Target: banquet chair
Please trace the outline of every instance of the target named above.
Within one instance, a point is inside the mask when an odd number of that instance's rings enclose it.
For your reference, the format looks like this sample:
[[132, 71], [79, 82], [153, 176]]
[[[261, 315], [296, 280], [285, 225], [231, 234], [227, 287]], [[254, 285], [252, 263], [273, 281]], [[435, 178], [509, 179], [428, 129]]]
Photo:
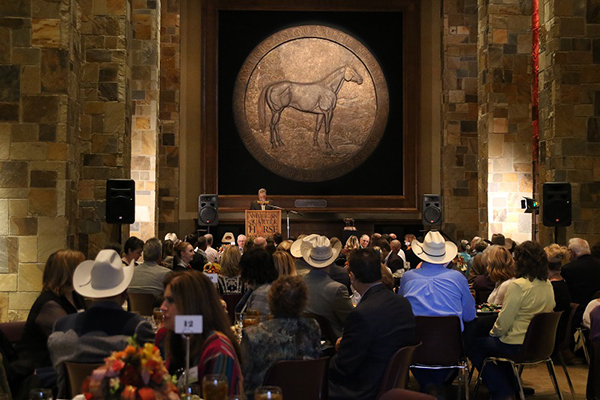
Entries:
[[379, 400], [434, 400], [437, 398], [428, 394], [402, 389], [397, 388], [388, 391], [384, 393], [382, 397], [379, 398]]
[[221, 296], [227, 305], [227, 310], [229, 317], [231, 325], [235, 325], [235, 308], [243, 296], [243, 294], [226, 294]]
[[0, 328], [8, 340], [10, 342], [14, 344], [20, 340], [22, 336], [25, 326], [25, 321], [20, 321], [18, 322], [10, 322], [0, 323]]
[[465, 398], [469, 400], [469, 386], [468, 379], [469, 369], [464, 350], [460, 321], [459, 317], [453, 315], [451, 316], [415, 316], [416, 328], [416, 339], [423, 343], [416, 349], [413, 355], [413, 359], [410, 369], [460, 369], [459, 373], [458, 397], [461, 398], [461, 382], [464, 387], [465, 393]]
[[138, 312], [142, 316], [152, 316], [156, 298], [154, 295], [145, 293], [128, 293], [130, 309], [130, 311], [134, 312]]
[[272, 365], [266, 374], [263, 383], [264, 386], [276, 386], [281, 387], [284, 400], [303, 400], [310, 399], [318, 400], [327, 399], [327, 383], [328, 385], [327, 373], [329, 361], [329, 356], [311, 360], [291, 360], [279, 361]]
[[562, 312], [547, 312], [536, 314], [532, 319], [527, 330], [523, 344], [518, 353], [514, 355], [488, 357], [484, 360], [475, 388], [474, 395], [475, 399], [482, 379], [482, 374], [486, 366], [490, 362], [506, 362], [510, 363], [515, 377], [518, 383], [520, 399], [525, 400], [521, 378], [524, 365], [538, 364], [545, 361], [557, 395], [562, 400], [563, 398], [559, 388], [551, 356], [553, 352], [557, 326]]
[[97, 368], [105, 364], [102, 363], [83, 363], [65, 362], [65, 366], [67, 371], [68, 387], [68, 391], [70, 398], [74, 398], [77, 395], [81, 393], [81, 389], [84, 382], [87, 377]]
[[[573, 385], [564, 359], [563, 352], [570, 351], [571, 342], [572, 338], [571, 331], [572, 333], [573, 320], [578, 308], [579, 304], [575, 303], [570, 303], [570, 310], [565, 328], [564, 337], [560, 343], [555, 343], [555, 348], [552, 356], [558, 358], [564, 372], [573, 398], [575, 397], [575, 393]], [[558, 338], [558, 331], [557, 336]]]
[[414, 351], [422, 344], [420, 342], [412, 346], [406, 346], [401, 348], [393, 355], [389, 361], [380, 386], [376, 399], [380, 399], [384, 394], [394, 388], [405, 389], [408, 382], [408, 374], [410, 365]]
[[332, 345], [334, 346], [338, 338], [334, 332], [329, 321], [323, 316], [318, 314], [307, 312], [303, 312], [302, 315], [305, 318], [312, 318], [316, 320], [321, 330], [322, 337], [326, 340]]

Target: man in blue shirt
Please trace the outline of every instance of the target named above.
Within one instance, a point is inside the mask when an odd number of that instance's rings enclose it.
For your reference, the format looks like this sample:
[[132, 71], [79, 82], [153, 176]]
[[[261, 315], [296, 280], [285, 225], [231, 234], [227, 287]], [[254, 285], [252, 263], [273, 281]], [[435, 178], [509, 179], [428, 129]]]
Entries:
[[[415, 254], [423, 261], [421, 268], [408, 271], [403, 275], [398, 293], [408, 299], [412, 307], [415, 316], [440, 316], [455, 315], [460, 318], [463, 331], [465, 322], [473, 321], [476, 317], [475, 301], [469, 290], [468, 281], [461, 272], [445, 268], [456, 256], [458, 250], [454, 243], [445, 241], [442, 235], [435, 230], [427, 233], [423, 243], [413, 239], [411, 246]], [[412, 372], [419, 382], [422, 391], [429, 391], [428, 386], [438, 386], [444, 382], [448, 375], [448, 370], [416, 370]]]

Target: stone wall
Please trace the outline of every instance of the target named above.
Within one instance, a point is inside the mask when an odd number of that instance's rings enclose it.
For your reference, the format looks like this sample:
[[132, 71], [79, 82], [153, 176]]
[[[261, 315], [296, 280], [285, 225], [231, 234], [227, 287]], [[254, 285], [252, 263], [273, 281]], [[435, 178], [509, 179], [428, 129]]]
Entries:
[[24, 319], [41, 288], [44, 263], [52, 252], [73, 244], [75, 236], [76, 193], [78, 174], [76, 155], [78, 147], [80, 96], [78, 81], [80, 66], [80, 39], [81, 15], [80, 2], [72, 0], [52, 1], [36, 0], [0, 1], [0, 321]]
[[[600, 3], [596, 1], [562, 1], [540, 0], [540, 34], [545, 40], [541, 41], [540, 68], [540, 166], [538, 191], [541, 197], [543, 183], [568, 181], [572, 184], [573, 224], [568, 228], [559, 228], [559, 243], [565, 243], [570, 237], [582, 237], [594, 244], [600, 241], [600, 30]], [[540, 240], [543, 244], [554, 242], [554, 228], [541, 227]]]
[[480, 205], [488, 207], [487, 216], [480, 215], [481, 232], [489, 237], [494, 233], [501, 233], [519, 242], [531, 239], [532, 214], [523, 214], [519, 201], [524, 197], [532, 197], [532, 134], [531, 111], [531, 51], [532, 47], [531, 24], [531, 0], [521, 0], [515, 3], [501, 0], [479, 0], [479, 39], [478, 43], [479, 75], [479, 186], [481, 190]]
[[160, 77], [159, 122], [159, 176], [158, 180], [159, 204], [159, 236], [163, 238], [166, 232], [175, 232], [179, 234], [179, 177], [180, 159], [179, 155], [180, 131], [180, 56], [180, 0], [167, 0], [161, 9]]
[[[130, 98], [132, 33], [130, 0], [114, 0], [102, 1], [82, 0], [82, 72], [80, 82], [83, 99], [83, 107], [81, 115], [81, 176], [78, 189], [78, 246], [88, 257], [92, 257], [110, 241], [117, 241], [118, 234], [117, 225], [110, 225], [105, 222], [106, 179], [129, 178], [131, 161], [131, 113], [132, 103]], [[123, 226], [124, 238], [128, 235], [129, 226]]]
[[133, 2], [133, 28], [132, 51], [133, 55], [132, 76], [132, 101], [133, 101], [131, 178], [136, 181], [136, 222], [131, 226], [130, 235], [146, 240], [156, 235], [158, 224], [156, 218], [157, 193], [156, 189], [157, 173], [158, 143], [159, 59], [160, 35], [160, 3], [155, 0], [142, 0]]
[[[441, 179], [443, 191], [445, 232], [458, 239], [470, 238], [480, 232], [480, 215], [485, 215], [485, 204], [477, 199], [486, 193], [478, 187], [478, 155], [477, 119], [478, 113], [477, 77], [477, 0], [449, 0], [443, 2], [443, 29], [442, 46], [443, 56], [442, 137], [442, 164]], [[478, 205], [482, 212], [478, 212]]]

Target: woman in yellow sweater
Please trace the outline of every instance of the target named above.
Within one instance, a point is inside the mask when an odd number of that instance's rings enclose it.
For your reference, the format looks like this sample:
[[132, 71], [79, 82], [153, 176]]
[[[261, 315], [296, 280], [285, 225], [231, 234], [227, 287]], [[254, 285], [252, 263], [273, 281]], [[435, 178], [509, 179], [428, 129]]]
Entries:
[[[488, 337], [476, 339], [475, 344], [470, 357], [476, 368], [480, 369], [485, 358], [491, 356], [512, 355], [517, 353], [522, 346], [527, 329], [533, 316], [539, 313], [553, 311], [555, 303], [552, 285], [548, 280], [548, 263], [546, 255], [542, 247], [538, 243], [527, 241], [517, 246], [514, 252], [516, 272], [516, 279], [509, 284], [504, 300], [502, 309]], [[483, 376], [483, 382], [488, 387], [491, 399], [508, 399], [513, 398], [517, 389], [516, 383], [509, 365], [489, 363], [486, 367]]]

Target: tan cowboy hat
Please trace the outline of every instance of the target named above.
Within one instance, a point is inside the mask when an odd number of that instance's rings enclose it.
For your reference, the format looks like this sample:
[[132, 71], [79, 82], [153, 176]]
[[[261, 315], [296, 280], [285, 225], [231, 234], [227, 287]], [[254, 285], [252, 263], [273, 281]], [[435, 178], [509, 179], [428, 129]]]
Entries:
[[226, 232], [221, 240], [221, 243], [228, 243], [235, 242], [235, 237], [232, 232]]
[[429, 231], [425, 237], [423, 244], [416, 239], [411, 242], [411, 247], [415, 255], [424, 261], [433, 264], [445, 264], [453, 260], [457, 254], [457, 248], [455, 244], [449, 241], [445, 241], [444, 237], [438, 231]]
[[315, 268], [324, 268], [330, 265], [335, 261], [339, 254], [341, 249], [341, 242], [337, 241], [332, 247], [330, 240], [324, 236], [312, 235], [305, 238], [304, 239], [301, 246], [301, 253], [304, 260], [310, 265]]
[[302, 246], [302, 242], [305, 240], [309, 240], [315, 237], [316, 237], [320, 236], [316, 234], [310, 234], [312, 235], [305, 236], [299, 239], [298, 239], [292, 243], [290, 250], [291, 255], [296, 258], [302, 258], [301, 248]]
[[117, 252], [113, 250], [101, 250], [93, 261], [87, 260], [78, 265], [73, 276], [73, 285], [76, 292], [85, 297], [94, 298], [105, 298], [115, 296], [120, 294], [126, 290], [132, 280], [134, 269], [134, 261], [128, 266], [124, 266], [122, 261]]

